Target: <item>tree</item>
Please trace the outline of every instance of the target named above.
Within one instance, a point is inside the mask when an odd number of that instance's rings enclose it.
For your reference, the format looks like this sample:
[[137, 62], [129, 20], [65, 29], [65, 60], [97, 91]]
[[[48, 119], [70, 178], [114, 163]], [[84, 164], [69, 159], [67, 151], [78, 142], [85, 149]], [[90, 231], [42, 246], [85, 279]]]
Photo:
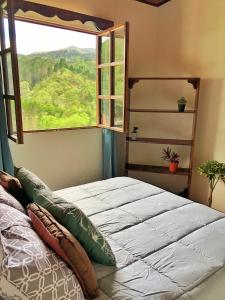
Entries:
[[210, 193], [208, 201], [209, 206], [211, 207], [212, 205], [212, 198], [213, 192], [216, 186], [219, 181], [223, 181], [225, 184], [225, 164], [223, 163], [219, 163], [218, 161], [210, 160], [211, 161], [207, 161], [201, 165], [198, 169], [201, 175], [203, 175], [208, 178], [210, 187]]
[[95, 53], [94, 49], [86, 49], [71, 48], [67, 49], [50, 52], [32, 54], [19, 56], [20, 70], [20, 79], [22, 102], [24, 130], [32, 130], [71, 127], [87, 126], [96, 124], [96, 72]]

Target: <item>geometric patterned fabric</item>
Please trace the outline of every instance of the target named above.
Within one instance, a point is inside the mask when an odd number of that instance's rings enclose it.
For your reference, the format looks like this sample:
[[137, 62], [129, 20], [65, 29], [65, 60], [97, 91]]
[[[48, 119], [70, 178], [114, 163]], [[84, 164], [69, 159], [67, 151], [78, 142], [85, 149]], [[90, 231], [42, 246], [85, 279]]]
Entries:
[[75, 276], [63, 261], [51, 250], [44, 244], [37, 234], [32, 228], [29, 217], [17, 210], [5, 204], [0, 204], [0, 299], [27, 300], [27, 299], [38, 300], [83, 300], [84, 298], [81, 288]]

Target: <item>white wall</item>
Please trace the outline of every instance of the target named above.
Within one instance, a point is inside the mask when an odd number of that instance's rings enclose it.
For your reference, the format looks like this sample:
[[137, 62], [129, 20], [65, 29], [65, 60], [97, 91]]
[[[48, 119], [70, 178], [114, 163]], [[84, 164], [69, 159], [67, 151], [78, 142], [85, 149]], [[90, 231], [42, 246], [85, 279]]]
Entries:
[[25, 134], [25, 141], [24, 145], [17, 145], [12, 142], [10, 143], [15, 165], [18, 166], [23, 166], [34, 172], [44, 180], [50, 188], [55, 190], [70, 186], [76, 185], [102, 179], [102, 158], [101, 135], [101, 130], [96, 128], [93, 129], [72, 130], [37, 133], [29, 133]]

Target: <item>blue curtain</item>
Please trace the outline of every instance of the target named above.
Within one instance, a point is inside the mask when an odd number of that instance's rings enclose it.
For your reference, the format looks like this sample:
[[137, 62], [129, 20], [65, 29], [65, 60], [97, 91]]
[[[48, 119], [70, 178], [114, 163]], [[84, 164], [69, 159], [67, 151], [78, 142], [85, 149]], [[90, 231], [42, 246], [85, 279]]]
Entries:
[[7, 132], [6, 120], [5, 107], [3, 98], [2, 87], [2, 78], [0, 74], [0, 170], [2, 170], [12, 175], [14, 175], [14, 168], [11, 154], [8, 141]]
[[118, 170], [117, 165], [118, 167], [117, 156], [117, 133], [114, 131], [108, 129], [104, 129], [102, 130], [103, 146], [103, 178], [106, 179], [118, 176]]

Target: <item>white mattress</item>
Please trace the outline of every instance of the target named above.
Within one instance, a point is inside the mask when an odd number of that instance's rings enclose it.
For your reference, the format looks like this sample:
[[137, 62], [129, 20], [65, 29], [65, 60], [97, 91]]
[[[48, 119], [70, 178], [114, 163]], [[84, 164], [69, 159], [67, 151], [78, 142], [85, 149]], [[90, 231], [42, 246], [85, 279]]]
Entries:
[[225, 215], [222, 213], [180, 197], [148, 184], [128, 177], [120, 177], [56, 191], [57, 194], [74, 203], [80, 207], [107, 238], [115, 254], [117, 262], [117, 267], [110, 267], [94, 264], [101, 292], [99, 299], [130, 300], [148, 299], [153, 300], [187, 299], [210, 300], [225, 300]]

